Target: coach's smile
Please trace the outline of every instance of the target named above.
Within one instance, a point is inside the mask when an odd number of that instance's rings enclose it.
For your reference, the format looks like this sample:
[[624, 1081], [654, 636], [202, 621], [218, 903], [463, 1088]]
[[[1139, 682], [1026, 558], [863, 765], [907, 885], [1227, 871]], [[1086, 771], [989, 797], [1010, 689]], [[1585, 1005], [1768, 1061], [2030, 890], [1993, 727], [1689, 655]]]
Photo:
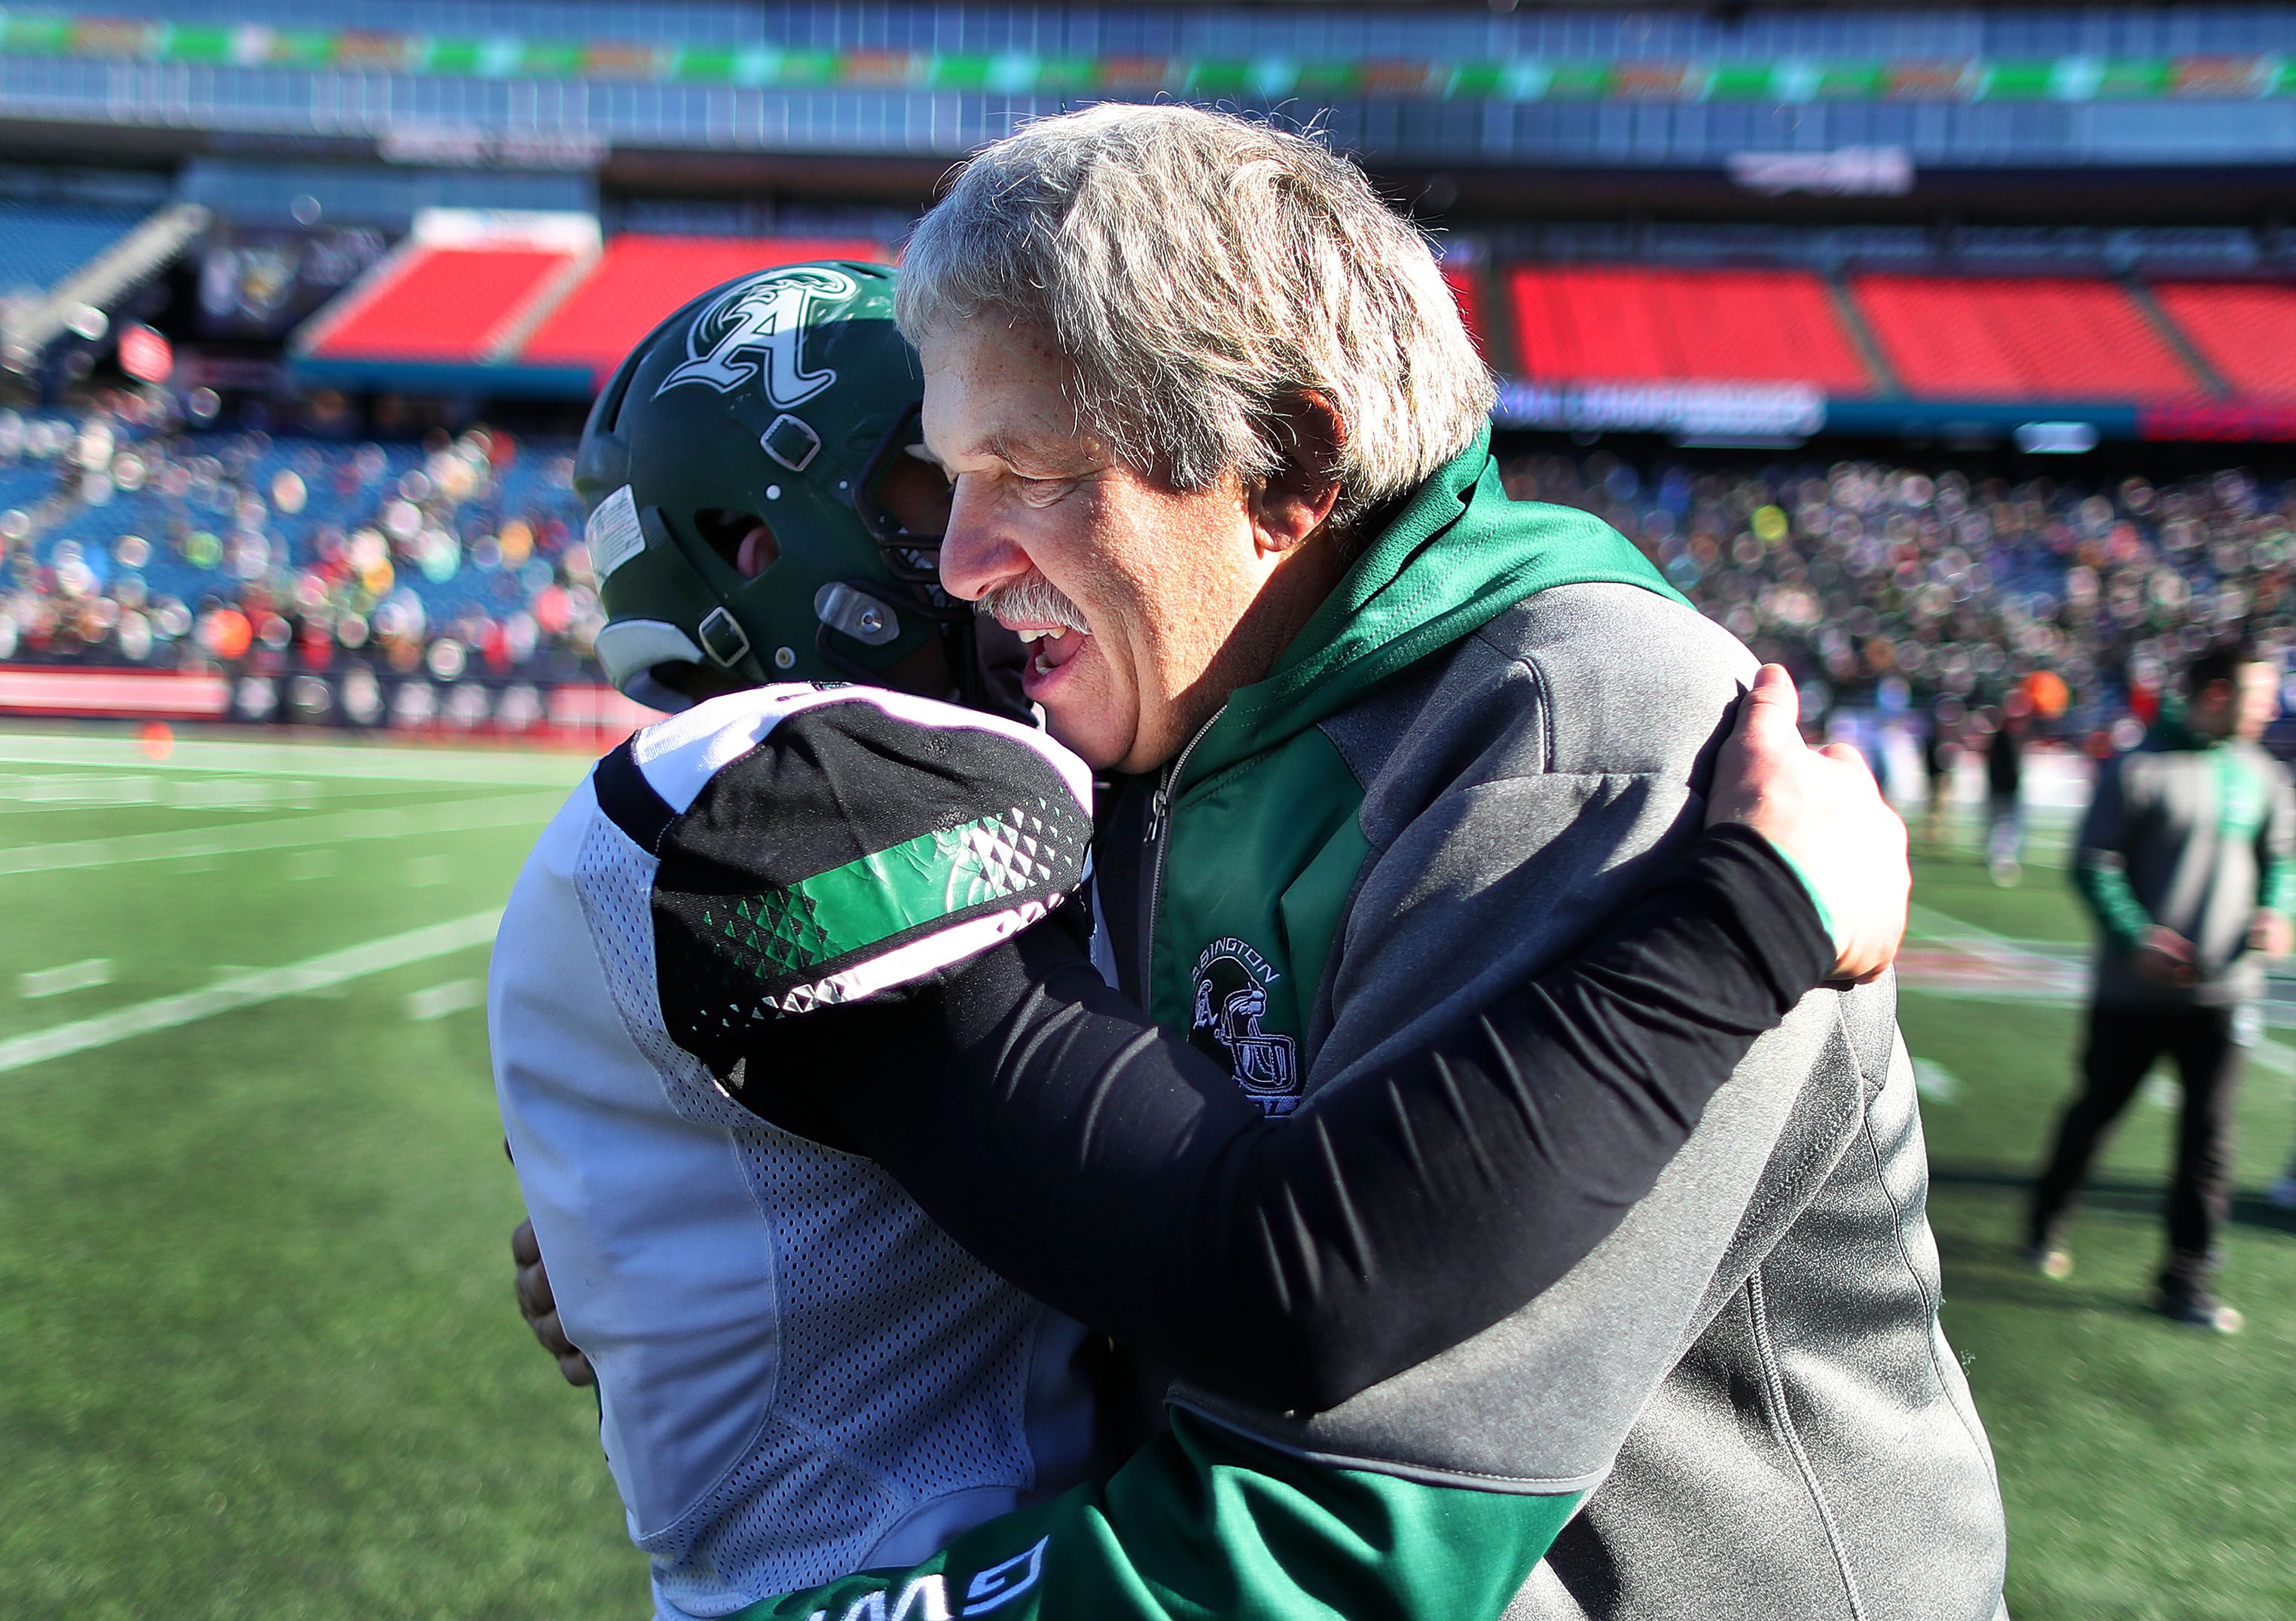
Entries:
[[1022, 679], [1024, 693], [1033, 702], [1045, 703], [1058, 684], [1056, 678], [1085, 653], [1091, 639], [1087, 632], [1064, 626], [1026, 628], [1016, 627], [1029, 652]]

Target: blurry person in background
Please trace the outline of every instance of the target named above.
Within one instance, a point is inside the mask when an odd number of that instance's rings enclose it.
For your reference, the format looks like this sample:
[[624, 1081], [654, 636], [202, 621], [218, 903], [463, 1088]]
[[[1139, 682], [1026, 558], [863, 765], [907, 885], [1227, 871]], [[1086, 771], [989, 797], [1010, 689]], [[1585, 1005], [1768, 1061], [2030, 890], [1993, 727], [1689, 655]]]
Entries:
[[2269, 1203], [2281, 1210], [2296, 1209], [2296, 1155], [2292, 1155], [2289, 1167], [2269, 1189], [2267, 1197]]
[[2186, 671], [2183, 710], [2167, 709], [2137, 748], [2103, 763], [2076, 850], [2074, 881], [2097, 920], [2102, 937], [2079, 1092], [2062, 1115], [2052, 1156], [2032, 1192], [2026, 1259], [2047, 1277], [2064, 1278], [2071, 1268], [2062, 1228], [2096, 1149], [2158, 1057], [2174, 1056], [2185, 1094], [2168, 1216], [2169, 1254], [2158, 1279], [2157, 1308], [2181, 1323], [2228, 1334], [2241, 1330], [2242, 1315], [2212, 1294], [2220, 1230], [2227, 1211], [2240, 1049], [2259, 1038], [2264, 958], [2290, 951], [2292, 901], [2296, 901], [2296, 801], [2286, 769], [2257, 742], [2278, 710], [2278, 669], [2245, 642], [2220, 643], [2202, 652]]
[[1988, 807], [1988, 863], [1993, 881], [2003, 888], [2020, 881], [2024, 827], [2021, 802], [2021, 777], [2025, 739], [2026, 717], [2022, 693], [2012, 692], [2000, 708], [1987, 752]]
[[1923, 761], [1926, 790], [1924, 806], [1924, 837], [1933, 845], [1942, 839], [1952, 795], [1954, 772], [1960, 750], [1953, 732], [1961, 707], [1956, 700], [1941, 699], [1932, 708], [1923, 735]]
[[1860, 751], [1885, 800], [1891, 797], [1890, 755], [1891, 725], [1880, 714], [1870, 717], [1861, 732]]

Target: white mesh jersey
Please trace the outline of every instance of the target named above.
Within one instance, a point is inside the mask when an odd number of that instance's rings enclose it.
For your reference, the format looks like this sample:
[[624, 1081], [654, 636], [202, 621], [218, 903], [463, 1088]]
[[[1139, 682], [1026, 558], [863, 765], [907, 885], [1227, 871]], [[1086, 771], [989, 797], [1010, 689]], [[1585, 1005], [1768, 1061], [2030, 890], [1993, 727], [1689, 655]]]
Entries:
[[1078, 1357], [1085, 1334], [968, 1257], [874, 1164], [766, 1126], [726, 1098], [698, 1060], [668, 1040], [659, 1005], [649, 902], [655, 860], [603, 814], [587, 780], [551, 822], [520, 876], [504, 917], [489, 975], [488, 1015], [497, 1093], [519, 1178], [567, 1332], [597, 1369], [603, 1442], [635, 1542], [649, 1554], [658, 1617], [718, 1617], [761, 1598], [873, 1566], [916, 1563], [979, 1521], [1067, 1488], [1094, 1472], [1092, 1394]]

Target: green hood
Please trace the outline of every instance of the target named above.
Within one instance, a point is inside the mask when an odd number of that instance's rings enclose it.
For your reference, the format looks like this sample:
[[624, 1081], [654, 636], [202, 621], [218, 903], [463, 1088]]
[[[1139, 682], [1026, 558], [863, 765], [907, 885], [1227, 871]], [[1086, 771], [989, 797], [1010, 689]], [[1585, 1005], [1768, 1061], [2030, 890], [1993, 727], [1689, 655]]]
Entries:
[[1510, 500], [1504, 492], [1486, 427], [1468, 449], [1434, 472], [1371, 544], [1292, 643], [1269, 677], [1237, 691], [1190, 759], [1190, 780], [1199, 781], [1340, 711], [1407, 666], [1473, 633], [1512, 605], [1542, 589], [1587, 583], [1626, 583], [1685, 602], [1632, 543], [1594, 516], [1576, 509]]

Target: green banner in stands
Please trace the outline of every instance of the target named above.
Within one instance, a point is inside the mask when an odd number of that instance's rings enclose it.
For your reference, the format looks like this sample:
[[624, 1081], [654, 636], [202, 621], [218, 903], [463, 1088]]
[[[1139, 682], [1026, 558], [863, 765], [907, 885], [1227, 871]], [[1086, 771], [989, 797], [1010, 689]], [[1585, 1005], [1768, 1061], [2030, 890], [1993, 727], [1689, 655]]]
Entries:
[[0, 12], [0, 53], [203, 66], [414, 74], [438, 77], [672, 83], [764, 88], [844, 88], [1128, 97], [1170, 94], [1201, 98], [1685, 102], [2243, 100], [2296, 95], [2296, 60], [2277, 55], [2015, 60], [1899, 60], [1652, 61], [1524, 58], [1496, 60], [1141, 57], [685, 46], [627, 40], [545, 38], [187, 24], [12, 11]]

